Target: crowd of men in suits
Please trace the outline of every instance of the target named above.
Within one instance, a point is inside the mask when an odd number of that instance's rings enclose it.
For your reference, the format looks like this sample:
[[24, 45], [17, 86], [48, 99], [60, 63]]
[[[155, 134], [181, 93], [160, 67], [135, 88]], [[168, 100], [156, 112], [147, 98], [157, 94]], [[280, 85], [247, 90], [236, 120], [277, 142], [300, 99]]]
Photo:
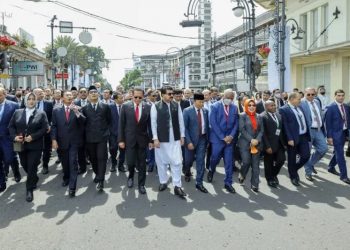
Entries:
[[[196, 170], [195, 183], [196, 189], [204, 193], [209, 193], [203, 183], [205, 172], [209, 183], [213, 181], [217, 166], [223, 158], [225, 175], [222, 186], [230, 193], [236, 193], [233, 184], [233, 172], [237, 169], [239, 183], [243, 184], [251, 169], [250, 183], [252, 191], [259, 192], [260, 161], [263, 161], [266, 181], [270, 187], [277, 188], [279, 184], [278, 175], [286, 161], [291, 183], [296, 186], [300, 185], [299, 169], [304, 167], [306, 180], [313, 181], [317, 172], [316, 165], [328, 150], [328, 145], [334, 146], [333, 155], [328, 165], [328, 172], [338, 176], [342, 182], [350, 184], [348, 176], [344, 151], [345, 142], [349, 139], [350, 119], [350, 108], [345, 103], [345, 92], [340, 89], [335, 91], [333, 103], [325, 94], [325, 89], [322, 85], [316, 89], [310, 87], [301, 92], [296, 88], [290, 93], [282, 92], [278, 89], [260, 92], [252, 96], [242, 93], [238, 97], [232, 89], [226, 89], [221, 95], [216, 87], [199, 91], [175, 89], [170, 86], [163, 86], [160, 90], [149, 89], [146, 93], [143, 89], [136, 87], [126, 93], [119, 89], [115, 93], [108, 89], [101, 90], [99, 85], [92, 85], [88, 88], [66, 90], [37, 88], [31, 91], [16, 90], [13, 95], [8, 94], [4, 87], [0, 85], [0, 192], [5, 191], [10, 166], [16, 183], [21, 181], [20, 164], [27, 174], [26, 192], [26, 200], [31, 203], [38, 181], [38, 165], [42, 164], [41, 174], [48, 174], [52, 150], [57, 150], [58, 159], [55, 164], [62, 163], [63, 173], [62, 186], [67, 187], [69, 196], [74, 197], [76, 193], [78, 176], [88, 171], [87, 164], [92, 166], [97, 190], [103, 191], [109, 154], [111, 163], [110, 172], [128, 172], [127, 186], [131, 189], [134, 185], [134, 176], [138, 171], [137, 187], [141, 195], [146, 193], [146, 176], [156, 168], [159, 179], [159, 191], [167, 190], [171, 176], [174, 194], [182, 198], [186, 196], [182, 186], [182, 174], [186, 182], [190, 182], [193, 176], [191, 169], [194, 162]], [[337, 164], [339, 168], [339, 172], [334, 168]]]

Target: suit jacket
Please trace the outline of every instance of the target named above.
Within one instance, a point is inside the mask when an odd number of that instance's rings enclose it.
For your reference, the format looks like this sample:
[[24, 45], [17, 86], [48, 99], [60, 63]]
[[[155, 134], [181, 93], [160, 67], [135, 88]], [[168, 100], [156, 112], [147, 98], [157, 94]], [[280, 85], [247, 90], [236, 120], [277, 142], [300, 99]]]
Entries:
[[148, 143], [152, 142], [151, 125], [151, 118], [150, 116], [151, 106], [147, 104], [143, 103], [142, 108], [141, 116], [138, 123], [135, 117], [134, 102], [129, 102], [122, 105], [120, 114], [119, 121], [118, 142], [124, 142], [126, 146], [130, 148], [135, 146], [136, 144], [142, 147], [147, 147]]
[[[119, 116], [118, 109], [115, 103], [111, 104], [110, 103], [111, 116], [110, 133], [111, 135], [118, 136], [119, 122]], [[120, 107], [120, 111], [121, 113], [121, 109]]]
[[250, 119], [246, 113], [241, 113], [239, 119], [239, 129], [240, 135], [238, 141], [238, 147], [241, 149], [245, 149], [249, 150], [250, 148], [250, 144], [252, 139], [255, 139], [259, 141], [257, 148], [260, 150], [264, 149], [263, 148], [263, 140], [262, 140], [264, 129], [263, 125], [262, 118], [261, 116], [255, 115], [257, 123], [257, 127], [256, 131], [253, 130], [252, 123]]
[[26, 124], [26, 113], [25, 109], [17, 109], [13, 115], [9, 124], [9, 130], [12, 141], [17, 135], [21, 134], [25, 136], [31, 135], [33, 141], [29, 142], [24, 142], [24, 150], [43, 150], [44, 135], [46, 134], [49, 127], [48, 121], [45, 112], [39, 110], [35, 110], [33, 114], [30, 118], [28, 124]]
[[[274, 153], [278, 151], [278, 150], [281, 146], [285, 147], [286, 145], [285, 136], [281, 126], [283, 126], [282, 119], [280, 114], [276, 112], [275, 115], [278, 120], [279, 126], [278, 128], [276, 123], [270, 115], [265, 110], [260, 116], [262, 117], [264, 129], [263, 138], [263, 142], [264, 150], [271, 148], [273, 152]], [[276, 130], [280, 128], [280, 136], [276, 135]]]
[[[299, 144], [299, 125], [298, 121], [289, 105], [285, 105], [279, 109], [279, 113], [281, 114], [283, 127], [284, 133], [287, 139], [287, 141], [289, 141], [293, 140], [295, 145]], [[308, 126], [306, 126], [308, 139], [310, 140], [309, 130]], [[303, 109], [299, 108], [303, 113], [305, 118], [305, 114], [303, 110]]]
[[[300, 106], [300, 107], [303, 111], [305, 115], [306, 122], [309, 129], [310, 128], [311, 130], [312, 124], [312, 112], [313, 112], [310, 108], [307, 100], [302, 100]], [[319, 101], [314, 101], [315, 105], [318, 107], [320, 114], [321, 117], [320, 117], [322, 124], [322, 125], [321, 129], [325, 136], [325, 131], [323, 119], [323, 115], [321, 106]]]
[[65, 111], [65, 107], [63, 106], [54, 108], [52, 116], [51, 134], [51, 138], [57, 141], [59, 148], [64, 150], [68, 149], [70, 145], [82, 146], [83, 141], [83, 137], [85, 117], [81, 114], [78, 118], [71, 109], [68, 122], [66, 119]]
[[[185, 129], [185, 142], [187, 146], [190, 142], [191, 143], [196, 147], [198, 143], [199, 139], [199, 127], [196, 108], [193, 106], [186, 108], [183, 113]], [[205, 129], [206, 138], [208, 138], [209, 132], [209, 123], [208, 112], [204, 107], [203, 109], [204, 123]]]
[[[332, 138], [333, 140], [333, 144], [340, 144], [344, 143], [343, 131], [343, 127], [344, 123], [341, 113], [336, 102], [332, 102], [326, 109], [325, 117], [326, 129], [327, 138]], [[344, 106], [345, 112], [347, 116], [347, 127], [349, 130], [350, 126], [350, 110], [349, 106], [345, 105]]]
[[6, 137], [7, 138], [8, 138], [10, 134], [9, 133], [8, 126], [11, 119], [15, 111], [15, 110], [19, 108], [17, 103], [7, 100], [6, 99], [4, 105], [3, 109], [3, 113], [2, 117], [0, 121], [0, 138]]
[[[43, 110], [46, 114], [49, 124], [49, 125], [51, 124], [52, 116], [53, 106], [54, 106], [52, 101], [44, 100], [43, 101]], [[21, 106], [21, 108], [25, 109], [23, 108], [25, 108], [24, 101], [24, 99]]]
[[191, 106], [190, 102], [187, 100], [182, 99], [180, 102], [180, 106], [182, 111], [187, 108]]
[[16, 96], [7, 94], [6, 97], [6, 99], [13, 102], [17, 102]]
[[256, 106], [256, 113], [259, 114], [263, 113], [265, 110], [264, 104], [263, 101], [261, 101], [257, 103]]
[[211, 143], [224, 143], [223, 139], [227, 136], [231, 136], [235, 139], [238, 132], [238, 120], [239, 116], [237, 107], [232, 103], [229, 107], [229, 113], [227, 122], [226, 119], [223, 102], [218, 101], [211, 106], [211, 112], [209, 117], [209, 121], [211, 126], [211, 129], [209, 138]]
[[99, 102], [96, 110], [94, 110], [91, 103], [83, 107], [81, 111], [86, 118], [85, 127], [85, 138], [87, 143], [98, 143], [107, 141], [109, 137], [109, 131], [111, 120], [111, 114], [109, 106], [103, 103]]

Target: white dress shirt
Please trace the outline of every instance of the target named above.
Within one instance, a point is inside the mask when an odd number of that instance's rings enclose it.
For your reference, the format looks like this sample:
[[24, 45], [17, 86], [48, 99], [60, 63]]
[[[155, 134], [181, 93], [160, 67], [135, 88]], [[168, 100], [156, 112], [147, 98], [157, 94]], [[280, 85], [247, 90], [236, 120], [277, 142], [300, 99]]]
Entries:
[[[337, 105], [339, 110], [344, 122], [343, 129], [343, 130], [347, 130], [347, 122], [349, 118], [350, 117], [347, 117], [346, 111], [344, 103], [338, 103], [336, 100], [335, 102]], [[341, 105], [343, 105], [345, 113], [343, 111], [341, 107]]]
[[[302, 135], [306, 133], [307, 131], [307, 127], [305, 118], [303, 113], [300, 109], [300, 108], [294, 106], [289, 104], [296, 118], [299, 125], [299, 135]], [[300, 123], [302, 122], [303, 124]]]
[[202, 123], [201, 121], [202, 127], [202, 134], [205, 134], [206, 133], [205, 130], [206, 132], [205, 127], [204, 114], [203, 109], [199, 109], [195, 108], [197, 118], [198, 116], [198, 110], [200, 110], [201, 116]]
[[[313, 111], [313, 106], [311, 102], [309, 101], [307, 101], [311, 114], [312, 121], [311, 128], [318, 128], [317, 119], [317, 118]], [[319, 107], [315, 102], [314, 100], [313, 103], [319, 120], [320, 122], [320, 127], [322, 127], [322, 123], [321, 112], [319, 109]]]
[[29, 120], [29, 119], [33, 114], [35, 110], [35, 108], [30, 109], [28, 108], [25, 109], [26, 115], [26, 124], [28, 124]]

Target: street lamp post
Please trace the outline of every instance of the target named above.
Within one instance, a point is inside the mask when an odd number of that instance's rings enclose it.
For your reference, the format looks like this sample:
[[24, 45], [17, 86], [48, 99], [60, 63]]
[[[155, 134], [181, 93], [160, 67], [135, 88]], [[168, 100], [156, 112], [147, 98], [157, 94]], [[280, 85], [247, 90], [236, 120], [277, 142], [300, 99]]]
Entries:
[[51, 82], [55, 84], [55, 88], [57, 88], [57, 83], [55, 77], [54, 57], [54, 22], [57, 18], [55, 14], [50, 21], [51, 35]]

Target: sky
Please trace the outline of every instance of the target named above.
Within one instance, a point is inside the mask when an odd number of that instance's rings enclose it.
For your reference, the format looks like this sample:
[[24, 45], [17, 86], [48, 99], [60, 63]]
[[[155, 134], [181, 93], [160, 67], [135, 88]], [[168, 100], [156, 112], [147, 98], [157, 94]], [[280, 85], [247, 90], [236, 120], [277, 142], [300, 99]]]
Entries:
[[[74, 26], [79, 26], [97, 28], [91, 32], [93, 38], [90, 46], [100, 46], [105, 52], [107, 59], [124, 59], [122, 60], [112, 60], [109, 69], [104, 69], [103, 74], [114, 88], [124, 76], [124, 68], [132, 68], [132, 55], [163, 54], [171, 47], [183, 48], [191, 44], [198, 44], [197, 40], [178, 38], [172, 38], [140, 32], [111, 24], [86, 16], [48, 2], [31, 2], [23, 0], [0, 0], [0, 11], [10, 17], [5, 17], [4, 22], [10, 34], [15, 34], [20, 27], [32, 35], [37, 48], [41, 51], [51, 40], [50, 29], [47, 25], [54, 14], [58, 17], [57, 25], [59, 21], [72, 21]], [[187, 37], [197, 37], [198, 32], [197, 28], [183, 28], [178, 24], [185, 19], [184, 15], [190, 0], [73, 0], [59, 0], [61, 2], [94, 14], [101, 16], [123, 23], [158, 32]], [[232, 9], [236, 5], [229, 0], [212, 0], [212, 32], [219, 36], [242, 24], [242, 18], [236, 18], [233, 14]], [[81, 30], [76, 29], [71, 36], [78, 41]], [[264, 9], [258, 6], [256, 11], [258, 15], [264, 12]], [[126, 36], [138, 39], [134, 40], [117, 37], [116, 35]], [[59, 30], [55, 28], [55, 36], [59, 35]]]

